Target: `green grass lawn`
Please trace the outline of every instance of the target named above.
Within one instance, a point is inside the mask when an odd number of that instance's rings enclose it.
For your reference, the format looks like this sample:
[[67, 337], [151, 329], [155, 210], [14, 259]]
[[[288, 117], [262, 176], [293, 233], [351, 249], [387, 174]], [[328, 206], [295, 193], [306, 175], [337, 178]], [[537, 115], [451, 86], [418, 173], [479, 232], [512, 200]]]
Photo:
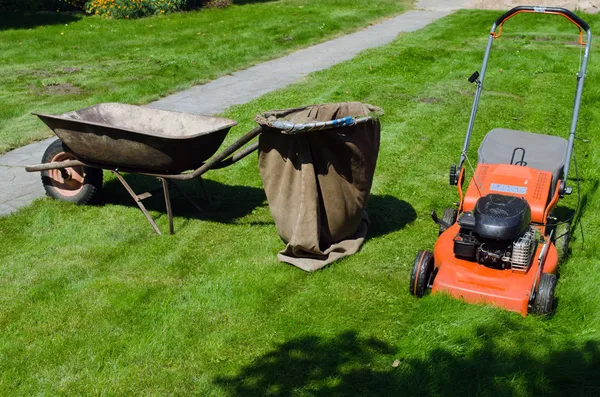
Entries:
[[276, 1], [239, 1], [237, 5], [224, 9], [212, 9], [145, 18], [133, 21], [63, 14], [40, 14], [23, 17], [8, 14], [0, 17], [0, 104], [0, 154], [9, 150], [46, 137], [52, 133], [30, 112], [60, 113], [107, 101], [141, 104], [269, 59], [280, 57], [291, 51], [364, 27], [383, 17], [399, 13], [412, 4], [410, 0], [280, 0]]
[[[600, 354], [599, 239], [598, 160], [600, 69], [597, 48], [593, 51], [579, 126], [580, 136], [576, 149], [582, 193], [581, 217], [577, 220], [571, 258], [560, 268], [557, 312], [552, 318], [527, 317], [486, 306], [471, 305], [439, 295], [416, 299], [409, 295], [407, 286], [415, 251], [432, 248], [438, 231], [427, 214], [433, 208], [441, 209], [456, 201], [456, 190], [448, 185], [448, 166], [458, 160], [475, 88], [466, 78], [480, 66], [489, 27], [498, 12], [462, 11], [418, 32], [402, 35], [394, 43], [312, 76], [304, 82], [229, 111], [226, 115], [241, 121], [228, 142], [253, 127], [252, 117], [260, 111], [320, 102], [358, 100], [384, 107], [381, 151], [369, 208], [370, 238], [359, 253], [312, 275], [276, 261], [276, 252], [283, 247], [266, 204], [254, 156], [229, 169], [210, 172], [206, 184], [218, 210], [197, 215], [180, 197], [174, 197], [176, 235], [157, 237], [121, 186], [107, 175], [104, 206], [79, 207], [44, 198], [0, 222], [0, 394], [5, 395], [175, 395], [192, 394], [216, 396], [397, 396], [401, 395], [588, 396], [600, 394]], [[568, 136], [579, 55], [573, 27], [559, 18], [527, 15], [510, 20], [492, 55], [471, 151], [472, 162], [484, 133], [496, 126]], [[164, 231], [168, 224], [160, 199], [149, 204]], [[129, 176], [132, 185], [141, 192], [152, 180]], [[560, 203], [562, 207], [574, 208], [577, 200], [574, 194]], [[585, 16], [593, 27], [600, 20], [599, 16]], [[192, 183], [187, 190], [199, 198], [201, 194]]]

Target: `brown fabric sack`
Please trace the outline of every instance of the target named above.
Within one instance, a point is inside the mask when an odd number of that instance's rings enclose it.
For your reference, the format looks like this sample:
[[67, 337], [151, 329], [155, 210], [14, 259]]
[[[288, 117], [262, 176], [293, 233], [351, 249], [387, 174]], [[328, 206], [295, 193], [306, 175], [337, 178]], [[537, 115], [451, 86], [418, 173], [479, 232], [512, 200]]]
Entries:
[[258, 116], [256, 120], [265, 129], [259, 139], [259, 169], [270, 208], [279, 234], [288, 245], [277, 255], [280, 261], [289, 263], [306, 271], [317, 270], [338, 259], [356, 253], [366, 238], [368, 219], [365, 212], [373, 179], [380, 143], [380, 125], [377, 118], [354, 126], [289, 134], [272, 127], [274, 121], [283, 119], [295, 123], [305, 123], [334, 120], [348, 116], [361, 117], [384, 113], [381, 109], [367, 104], [352, 102], [308, 106], [303, 108], [271, 111]]

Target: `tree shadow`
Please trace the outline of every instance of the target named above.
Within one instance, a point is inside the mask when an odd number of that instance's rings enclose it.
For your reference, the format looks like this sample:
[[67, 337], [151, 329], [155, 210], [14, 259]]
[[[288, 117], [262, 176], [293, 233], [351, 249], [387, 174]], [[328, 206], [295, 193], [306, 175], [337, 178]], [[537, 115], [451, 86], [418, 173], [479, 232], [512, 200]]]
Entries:
[[[184, 182], [177, 182], [178, 189], [195, 202], [203, 211], [199, 211], [175, 189], [170, 189], [171, 204], [174, 216], [213, 221], [223, 223], [232, 223], [236, 220], [252, 212], [255, 208], [266, 205], [266, 198], [263, 189], [238, 185], [228, 185], [210, 180], [203, 180], [202, 184], [195, 180]], [[166, 208], [161, 184], [155, 178], [134, 174], [123, 174], [126, 180], [137, 195], [147, 192], [152, 192], [152, 197], [145, 199], [143, 203], [149, 211], [156, 211], [166, 214]], [[116, 178], [104, 183], [103, 190], [104, 203], [138, 208], [135, 202]], [[207, 191], [208, 200], [204, 193], [203, 188]]]
[[85, 16], [80, 13], [66, 12], [42, 12], [27, 14], [2, 11], [0, 14], [0, 30], [7, 30], [11, 29], [15, 30], [28, 29], [34, 28], [39, 26], [43, 26], [61, 24], [67, 24], [75, 22], [83, 18]]
[[529, 340], [525, 331], [517, 342], [507, 345], [495, 325], [477, 327], [474, 334], [456, 341], [456, 345], [467, 346], [466, 352], [458, 353], [442, 348], [436, 348], [427, 352], [423, 358], [405, 358], [393, 346], [374, 338], [363, 338], [350, 331], [331, 338], [308, 336], [291, 340], [278, 346], [241, 369], [236, 376], [220, 376], [213, 382], [232, 396], [275, 396], [279, 397], [297, 395], [326, 396], [422, 396], [437, 395], [452, 396], [479, 395], [502, 396], [527, 395], [597, 395], [600, 388], [600, 378], [597, 374], [600, 363], [600, 343], [591, 340], [582, 344], [563, 344], [558, 348], [548, 339], [536, 341]]
[[237, 376], [229, 377], [220, 377], [214, 382], [232, 391], [231, 396], [282, 396], [301, 395], [300, 389], [307, 388], [314, 396], [328, 395], [335, 390], [327, 384], [330, 379], [338, 377], [355, 370], [344, 368], [349, 365], [369, 366], [378, 357], [384, 355], [391, 355], [395, 353], [395, 348], [375, 338], [361, 338], [354, 332], [345, 332], [330, 339], [326, 339], [318, 336], [308, 336], [294, 339], [280, 345], [274, 350], [258, 358], [251, 365], [245, 366]]
[[407, 202], [390, 195], [371, 195], [368, 205], [367, 210], [370, 220], [368, 239], [385, 235], [404, 228], [409, 224], [416, 220], [417, 214], [414, 208]]

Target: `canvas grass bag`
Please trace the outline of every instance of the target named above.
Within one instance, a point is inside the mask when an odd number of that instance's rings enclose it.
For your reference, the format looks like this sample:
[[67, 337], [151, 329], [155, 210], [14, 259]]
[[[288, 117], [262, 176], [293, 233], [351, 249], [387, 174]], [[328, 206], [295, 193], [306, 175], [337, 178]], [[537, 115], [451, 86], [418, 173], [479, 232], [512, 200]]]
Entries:
[[[384, 114], [380, 108], [356, 102], [315, 105], [292, 109], [270, 111], [256, 117], [256, 121], [264, 128], [259, 140], [259, 169], [270, 208], [279, 234], [286, 244], [285, 248], [278, 253], [278, 259], [307, 271], [317, 270], [340, 258], [356, 253], [366, 238], [368, 220], [365, 210], [369, 197], [380, 145], [380, 124], [377, 116]], [[334, 123], [343, 127], [322, 129], [315, 128], [285, 129], [281, 125], [327, 122], [348, 117], [356, 118], [356, 124]]]

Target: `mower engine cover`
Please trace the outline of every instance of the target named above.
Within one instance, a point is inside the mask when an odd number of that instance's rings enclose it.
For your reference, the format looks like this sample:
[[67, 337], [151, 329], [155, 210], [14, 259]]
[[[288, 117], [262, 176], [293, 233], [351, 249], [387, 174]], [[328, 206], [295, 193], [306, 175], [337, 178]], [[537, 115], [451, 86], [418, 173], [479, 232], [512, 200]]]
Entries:
[[484, 238], [499, 240], [512, 240], [525, 232], [528, 228], [531, 222], [531, 211], [530, 207], [524, 198], [497, 194], [488, 194], [478, 200], [474, 210], [475, 223], [474, 232], [478, 235]]

